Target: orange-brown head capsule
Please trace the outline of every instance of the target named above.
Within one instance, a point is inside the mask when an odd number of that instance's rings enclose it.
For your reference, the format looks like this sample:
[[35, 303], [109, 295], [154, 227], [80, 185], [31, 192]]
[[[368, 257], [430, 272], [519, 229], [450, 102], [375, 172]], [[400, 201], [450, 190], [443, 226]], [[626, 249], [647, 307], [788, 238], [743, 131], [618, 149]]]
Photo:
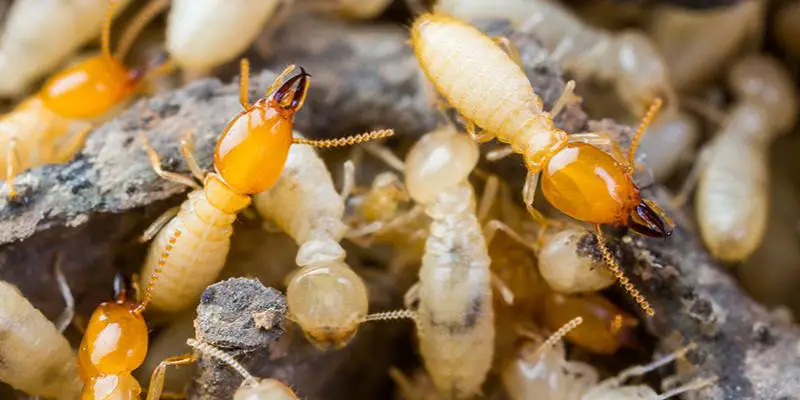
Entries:
[[302, 107], [310, 84], [309, 75], [301, 68], [301, 73], [288, 80], [267, 99], [262, 98], [231, 121], [222, 134], [215, 149], [214, 158], [215, 169], [229, 187], [240, 194], [253, 194], [262, 192], [272, 187], [282, 173], [292, 141], [293, 116]]

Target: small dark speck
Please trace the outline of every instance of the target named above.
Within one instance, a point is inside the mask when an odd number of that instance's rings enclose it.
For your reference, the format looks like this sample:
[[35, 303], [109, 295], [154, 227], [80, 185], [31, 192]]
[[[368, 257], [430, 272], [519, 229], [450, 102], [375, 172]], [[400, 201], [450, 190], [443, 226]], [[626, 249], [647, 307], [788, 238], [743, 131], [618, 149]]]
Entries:
[[81, 179], [73, 184], [70, 189], [70, 190], [72, 194], [76, 194], [81, 191], [81, 190], [86, 189], [92, 186], [92, 183], [85, 179]]
[[713, 307], [711, 303], [707, 300], [703, 299], [698, 299], [691, 305], [690, 313], [696, 316], [706, 318], [712, 315], [713, 311]]
[[761, 323], [756, 323], [753, 327], [753, 335], [755, 340], [759, 343], [766, 346], [771, 346], [775, 344], [776, 340], [773, 334], [769, 325]]
[[133, 195], [135, 192], [136, 194], [137, 189], [135, 185], [127, 185], [125, 189], [126, 194], [129, 195]]
[[206, 289], [201, 296], [200, 303], [203, 304], [210, 304], [214, 302], [216, 293], [216, 289], [212, 286]]
[[135, 139], [131, 135], [131, 137], [126, 138], [123, 144], [123, 146], [127, 148], [128, 147], [133, 143]]

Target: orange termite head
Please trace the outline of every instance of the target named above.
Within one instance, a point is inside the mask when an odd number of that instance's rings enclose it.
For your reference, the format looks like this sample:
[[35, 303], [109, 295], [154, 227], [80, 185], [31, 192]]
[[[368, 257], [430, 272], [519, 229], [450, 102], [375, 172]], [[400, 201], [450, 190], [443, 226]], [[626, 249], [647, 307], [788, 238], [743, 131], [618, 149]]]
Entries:
[[278, 88], [269, 98], [267, 102], [269, 106], [278, 109], [284, 117], [289, 118], [301, 109], [304, 104], [310, 85], [310, 76], [301, 65], [297, 67], [301, 70], [299, 74], [289, 79]]
[[643, 199], [632, 209], [627, 222], [627, 227], [640, 234], [650, 237], [662, 238], [666, 240], [672, 233], [672, 223], [655, 204], [648, 200]]

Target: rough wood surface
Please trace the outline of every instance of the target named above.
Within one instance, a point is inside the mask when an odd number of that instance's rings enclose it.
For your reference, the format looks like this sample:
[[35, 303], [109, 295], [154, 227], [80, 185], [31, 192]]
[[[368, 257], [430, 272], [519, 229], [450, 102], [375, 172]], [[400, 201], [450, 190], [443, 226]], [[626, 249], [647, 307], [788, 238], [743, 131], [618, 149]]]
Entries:
[[[51, 318], [58, 314], [63, 306], [50, 270], [55, 252], [64, 253], [64, 268], [77, 299], [80, 313], [86, 313], [107, 297], [115, 268], [138, 269], [143, 247], [128, 244], [160, 211], [182, 199], [184, 188], [160, 180], [151, 170], [136, 136], [144, 132], [163, 157], [165, 169], [186, 171], [177, 151], [178, 141], [187, 129], [195, 131], [197, 159], [207, 168], [216, 135], [238, 108], [236, 83], [224, 85], [216, 80], [207, 80], [140, 102], [118, 118], [98, 129], [90, 138], [85, 149], [71, 164], [36, 169], [22, 176], [21, 199], [0, 209], [0, 278], [19, 285], [25, 294]], [[662, 349], [673, 349], [692, 339], [699, 348], [691, 359], [703, 375], [717, 374], [721, 381], [698, 395], [707, 399], [793, 399], [800, 393], [799, 333], [796, 327], [780, 324], [741, 291], [729, 275], [708, 257], [689, 221], [674, 210], [667, 210], [679, 222], [675, 235], [667, 241], [622, 238], [628, 252], [639, 265], [624, 264], [655, 308], [657, 315], [647, 323], [648, 330], [659, 339]], [[314, 76], [308, 107], [299, 115], [298, 128], [311, 137], [337, 136], [368, 128], [393, 127], [401, 137], [418, 135], [435, 126], [437, 119], [429, 91], [407, 46], [405, 32], [400, 28], [344, 25], [313, 20], [290, 21], [272, 42], [270, 61], [273, 66], [302, 62]], [[317, 374], [341, 385], [335, 390], [328, 386], [309, 390], [309, 398], [344, 398], [343, 390], [353, 389], [352, 380], [331, 365], [353, 372], [347, 350], [329, 355], [297, 350], [284, 358], [284, 370], [269, 369], [282, 363], [266, 364], [257, 373], [295, 382], [313, 381]], [[519, 46], [530, 78], [548, 105], [553, 103], [564, 83], [547, 55], [530, 36], [511, 33], [511, 39]], [[571, 107], [560, 122], [569, 131], [587, 129], [581, 108]], [[274, 74], [263, 71], [252, 81], [251, 96], [261, 93]], [[520, 159], [512, 157], [502, 165], [509, 177], [524, 173]], [[376, 336], [364, 335], [362, 350], [390, 344], [370, 341]], [[656, 187], [656, 199], [665, 205], [668, 197]]]

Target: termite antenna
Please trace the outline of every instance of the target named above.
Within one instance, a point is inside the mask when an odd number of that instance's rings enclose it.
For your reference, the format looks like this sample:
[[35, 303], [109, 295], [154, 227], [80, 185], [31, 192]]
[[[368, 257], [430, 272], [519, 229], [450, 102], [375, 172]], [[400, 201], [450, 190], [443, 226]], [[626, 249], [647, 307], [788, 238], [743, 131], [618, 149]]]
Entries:
[[600, 225], [596, 225], [597, 245], [606, 264], [608, 268], [616, 278], [621, 286], [626, 290], [629, 295], [640, 307], [647, 315], [651, 317], [655, 315], [655, 311], [646, 299], [624, 273], [609, 250], [605, 243], [605, 238]]
[[682, 386], [675, 388], [660, 395], [653, 400], [665, 400], [673, 397], [687, 392], [699, 390], [711, 385], [719, 380], [718, 376], [714, 376], [707, 378], [699, 379]]
[[690, 344], [648, 364], [634, 366], [624, 370], [614, 377], [608, 379], [602, 384], [608, 387], [618, 386], [629, 379], [636, 376], [640, 376], [662, 367], [676, 360], [685, 356], [689, 352], [696, 348], [696, 343], [690, 343]]
[[390, 129], [383, 129], [350, 136], [341, 138], [322, 140], [314, 140], [296, 137], [293, 138], [293, 144], [304, 144], [319, 148], [327, 148], [348, 146], [364, 142], [386, 138], [394, 135], [394, 130]]
[[252, 375], [237, 361], [230, 355], [208, 343], [202, 342], [193, 338], [190, 338], [185, 342], [191, 347], [207, 356], [217, 359], [237, 372], [243, 377], [246, 384], [254, 385], [254, 386], [258, 384], [258, 380]]
[[152, 19], [166, 9], [170, 5], [170, 0], [152, 0], [146, 5], [145, 5], [131, 21], [117, 45], [117, 49], [114, 54], [114, 58], [119, 61], [122, 61], [128, 53], [135, 40], [140, 34], [144, 27], [152, 21]]
[[632, 137], [628, 152], [628, 165], [627, 167], [628, 173], [632, 173], [635, 168], [635, 158], [638, 147], [642, 137], [650, 124], [663, 104], [663, 100], [660, 98], [655, 98], [649, 108], [645, 115], [642, 119], [633, 137]]
[[118, 0], [109, 0], [109, 2], [106, 10], [106, 14], [104, 18], [101, 33], [101, 51], [103, 56], [108, 60], [113, 60], [110, 43], [111, 25], [117, 6]]
[[404, 319], [411, 319], [415, 324], [417, 328], [419, 334], [421, 334], [421, 325], [417, 313], [411, 310], [405, 309], [401, 310], [396, 310], [384, 312], [370, 314], [364, 317], [361, 321], [361, 323], [373, 321], [384, 321]]
[[553, 347], [557, 343], [572, 330], [584, 322], [581, 316], [575, 318], [568, 322], [555, 332], [542, 343], [536, 350], [532, 355], [534, 359], [539, 356], [545, 351]]
[[162, 252], [158, 261], [157, 266], [151, 275], [147, 285], [145, 289], [145, 293], [141, 303], [135, 308], [134, 312], [141, 315], [152, 300], [152, 293], [155, 286], [166, 263], [177, 240], [181, 235], [181, 231], [176, 229], [168, 241], [168, 244], [164, 247], [164, 251]]

